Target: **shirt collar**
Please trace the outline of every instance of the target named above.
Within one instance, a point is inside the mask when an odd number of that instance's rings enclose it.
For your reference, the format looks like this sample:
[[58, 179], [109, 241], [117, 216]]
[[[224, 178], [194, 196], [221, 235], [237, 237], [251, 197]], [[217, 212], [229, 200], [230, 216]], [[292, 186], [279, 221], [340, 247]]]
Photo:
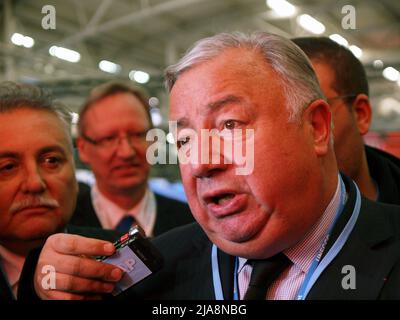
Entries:
[[152, 236], [156, 217], [156, 202], [154, 193], [147, 187], [143, 197], [135, 206], [128, 210], [121, 208], [103, 195], [96, 184], [92, 187], [91, 194], [94, 207], [103, 228], [110, 229], [114, 229], [123, 217], [127, 215], [133, 216], [143, 229], [147, 236]]

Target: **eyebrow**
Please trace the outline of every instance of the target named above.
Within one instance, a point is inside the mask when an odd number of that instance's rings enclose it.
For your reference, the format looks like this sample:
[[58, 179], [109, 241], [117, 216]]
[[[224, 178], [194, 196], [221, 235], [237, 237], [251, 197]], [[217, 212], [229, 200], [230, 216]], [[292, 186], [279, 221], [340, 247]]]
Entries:
[[210, 103], [206, 106], [206, 108], [214, 110], [219, 109], [223, 107], [228, 104], [234, 103], [238, 103], [243, 101], [243, 99], [237, 96], [233, 95], [228, 95], [214, 102]]
[[[67, 155], [67, 153], [65, 149], [57, 145], [53, 145], [51, 146], [47, 146], [40, 149], [35, 153], [39, 155], [44, 154], [46, 154], [45, 153], [57, 151], [63, 154], [63, 155]], [[20, 153], [8, 151], [3, 151], [5, 152], [0, 152], [0, 158], [13, 158], [15, 159], [20, 158]]]
[[66, 149], [65, 149], [60, 146], [56, 145], [51, 145], [53, 146], [47, 146], [40, 149], [38, 149], [40, 150], [36, 153], [39, 154], [39, 155], [51, 152], [59, 152], [63, 154], [63, 155], [67, 155], [67, 153]]
[[0, 158], [18, 158], [18, 154], [17, 153], [5, 151], [6, 152], [0, 152]]
[[[216, 101], [210, 103], [206, 105], [206, 109], [208, 109], [212, 111], [217, 111], [217, 110], [222, 108], [229, 104], [243, 102], [243, 98], [233, 95], [228, 95]], [[188, 127], [190, 122], [188, 118], [187, 117], [183, 117], [177, 120], [177, 127], [179, 128]]]

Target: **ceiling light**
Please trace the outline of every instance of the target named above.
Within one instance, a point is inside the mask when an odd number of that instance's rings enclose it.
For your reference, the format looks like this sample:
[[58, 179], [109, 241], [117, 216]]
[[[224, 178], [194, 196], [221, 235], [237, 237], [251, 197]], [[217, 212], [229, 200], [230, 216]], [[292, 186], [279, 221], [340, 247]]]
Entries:
[[296, 11], [296, 7], [287, 1], [283, 0], [267, 0], [266, 2], [267, 4], [278, 16], [283, 17], [289, 17], [295, 15]]
[[159, 108], [151, 108], [150, 111], [152, 122], [154, 126], [159, 126], [162, 122], [162, 117], [161, 112]]
[[76, 51], [69, 49], [61, 47], [56, 46], [52, 46], [49, 50], [50, 55], [54, 56], [60, 59], [75, 63], [79, 61], [80, 59], [80, 54]]
[[354, 45], [351, 45], [349, 48], [352, 53], [358, 58], [362, 58], [361, 57], [363, 53], [362, 49]]
[[101, 60], [98, 65], [99, 67], [102, 71], [114, 74], [120, 72], [121, 68], [121, 66], [120, 65], [107, 60]]
[[298, 24], [306, 30], [315, 34], [322, 34], [325, 30], [326, 29], [324, 25], [319, 21], [307, 14], [302, 14], [304, 15], [300, 15], [297, 19]]
[[11, 39], [12, 43], [19, 46], [23, 46], [27, 48], [29, 48], [33, 47], [34, 43], [35, 43], [33, 38], [24, 35], [19, 33], [14, 33], [11, 37]]
[[159, 99], [156, 97], [151, 97], [149, 100], [149, 105], [152, 107], [157, 107], [159, 104]]
[[149, 81], [150, 77], [148, 73], [141, 71], [132, 70], [129, 74], [129, 78], [133, 81], [135, 81], [142, 84], [146, 83]]
[[341, 45], [346, 47], [348, 46], [348, 42], [345, 38], [338, 34], [333, 34], [329, 36], [330, 39]]
[[400, 72], [394, 68], [392, 67], [388, 67], [384, 69], [382, 73], [385, 78], [391, 81], [398, 81], [400, 78]]
[[384, 64], [382, 60], [378, 59], [373, 61], [373, 66], [378, 69], [379, 69], [383, 68]]

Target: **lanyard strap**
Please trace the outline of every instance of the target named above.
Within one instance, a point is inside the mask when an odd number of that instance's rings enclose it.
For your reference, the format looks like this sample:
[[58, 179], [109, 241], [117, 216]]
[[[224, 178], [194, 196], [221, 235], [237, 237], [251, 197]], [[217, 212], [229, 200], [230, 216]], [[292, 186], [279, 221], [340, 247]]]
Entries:
[[[311, 267], [307, 273], [306, 277], [299, 291], [298, 295], [297, 300], [304, 300], [320, 275], [324, 270], [338, 254], [345, 244], [357, 221], [360, 212], [361, 202], [361, 195], [357, 185], [353, 182], [355, 186], [356, 190], [356, 201], [354, 207], [353, 212], [349, 220], [341, 233], [335, 242], [325, 256], [315, 267]], [[314, 261], [314, 262], [318, 259], [318, 254]]]
[[212, 267], [213, 283], [214, 287], [215, 299], [218, 300], [224, 300], [221, 282], [219, 270], [218, 260], [217, 253], [217, 247], [213, 243], [212, 250], [211, 259]]
[[[218, 260], [217, 253], [217, 247], [213, 243], [212, 250], [212, 257], [211, 261], [212, 265], [212, 269], [213, 281], [215, 297], [216, 300], [224, 300], [223, 292], [222, 287], [222, 283], [220, 277]], [[238, 259], [239, 258], [235, 257], [234, 276], [234, 285], [233, 300], [239, 300], [238, 289], [237, 277], [238, 263]]]
[[340, 188], [340, 198], [339, 205], [336, 210], [333, 222], [329, 228], [327, 233], [315, 257], [314, 258], [301, 286], [298, 293], [297, 300], [302, 300], [305, 295], [306, 289], [311, 278], [318, 266], [326, 245], [329, 239], [333, 229], [340, 215], [343, 210], [345, 202], [345, 186], [339, 174]]

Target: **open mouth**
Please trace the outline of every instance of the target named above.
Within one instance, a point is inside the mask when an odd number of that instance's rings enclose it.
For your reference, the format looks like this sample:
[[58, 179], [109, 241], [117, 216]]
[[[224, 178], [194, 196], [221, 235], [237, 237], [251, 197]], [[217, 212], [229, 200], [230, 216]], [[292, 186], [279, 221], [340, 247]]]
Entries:
[[234, 214], [243, 210], [247, 205], [247, 198], [246, 194], [237, 193], [231, 192], [223, 192], [219, 193], [215, 193], [203, 198], [208, 209], [211, 213], [217, 217], [222, 217]]
[[206, 203], [208, 204], [212, 203], [213, 204], [219, 205], [223, 205], [227, 203], [230, 200], [234, 198], [235, 194], [233, 193], [222, 193], [222, 194], [215, 196], [209, 197], [206, 199]]

